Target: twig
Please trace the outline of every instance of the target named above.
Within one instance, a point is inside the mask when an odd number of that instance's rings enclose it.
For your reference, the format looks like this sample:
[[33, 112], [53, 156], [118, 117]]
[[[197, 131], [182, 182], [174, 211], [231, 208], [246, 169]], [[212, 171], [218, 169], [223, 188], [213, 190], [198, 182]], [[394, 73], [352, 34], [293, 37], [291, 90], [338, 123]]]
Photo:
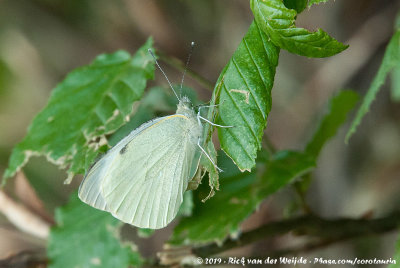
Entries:
[[309, 173], [305, 174], [307, 175], [301, 176], [301, 180], [296, 182], [293, 186], [299, 198], [301, 207], [302, 207], [304, 213], [309, 214], [310, 214], [313, 212], [307, 203], [306, 198], [306, 192], [302, 190], [302, 182], [307, 179], [307, 176], [309, 176]]
[[47, 221], [50, 225], [54, 225], [55, 221], [51, 215], [46, 211], [43, 201], [41, 200], [25, 175], [23, 171], [18, 171], [15, 177], [14, 188], [15, 194], [19, 201], [21, 201], [23, 205], [31, 211], [39, 216], [43, 219]]
[[5, 268], [22, 268], [37, 267], [35, 268], [42, 267], [47, 267], [47, 265], [48, 261], [44, 252], [24, 251], [18, 253], [14, 255], [12, 255], [3, 260], [0, 260], [0, 267]]
[[[167, 55], [158, 49], [156, 52], [160, 59], [161, 60], [178, 70], [183, 72], [185, 69], [185, 63], [184, 63], [180, 60], [174, 57]], [[213, 91], [214, 87], [213, 83], [212, 83], [202, 76], [193, 70], [187, 69], [187, 74], [197, 81], [200, 84], [205, 88], [210, 91]]]
[[296, 254], [309, 252], [314, 250], [323, 248], [335, 243], [340, 242], [345, 240], [347, 239], [326, 239], [315, 242], [311, 242], [300, 246], [291, 247], [291, 248], [282, 249], [275, 251], [267, 253], [267, 255], [273, 258], [276, 257], [280, 257], [286, 255], [296, 255]]
[[294, 189], [299, 197], [300, 201], [300, 205], [302, 206], [303, 212], [307, 214], [311, 214], [313, 213], [311, 209], [307, 203], [306, 198], [307, 191], [309, 187], [309, 185], [312, 179], [311, 176], [312, 172], [308, 172], [300, 177], [300, 180], [296, 181], [293, 185]]
[[50, 224], [32, 212], [24, 206], [17, 203], [2, 191], [0, 189], [0, 210], [8, 219], [12, 223], [18, 228], [23, 231], [39, 238], [43, 239], [47, 239], [49, 232], [50, 228]]
[[27, 236], [25, 232], [22, 232], [18, 229], [11, 223], [7, 222], [2, 222], [0, 226], [1, 241], [4, 243], [8, 240], [9, 241], [21, 241], [22, 243], [26, 243], [30, 244], [35, 245], [36, 248], [42, 248], [46, 246], [47, 241], [37, 237], [36, 236], [28, 235]]
[[241, 247], [266, 238], [291, 232], [301, 235], [306, 235], [318, 237], [326, 241], [331, 241], [330, 243], [346, 240], [352, 238], [374, 234], [379, 234], [394, 230], [400, 225], [400, 212], [395, 212], [383, 218], [370, 220], [364, 219], [347, 219], [347, 218], [331, 220], [321, 218], [314, 215], [310, 215], [266, 224], [260, 227], [242, 234], [238, 240], [229, 239], [221, 246], [215, 243], [199, 247], [193, 248], [193, 253], [201, 257], [205, 257], [217, 254], [237, 247]]

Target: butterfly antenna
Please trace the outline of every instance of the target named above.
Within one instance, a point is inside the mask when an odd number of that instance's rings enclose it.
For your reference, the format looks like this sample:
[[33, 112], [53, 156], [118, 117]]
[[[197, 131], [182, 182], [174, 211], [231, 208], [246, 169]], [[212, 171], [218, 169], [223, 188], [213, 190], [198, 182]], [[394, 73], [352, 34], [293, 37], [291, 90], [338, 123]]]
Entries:
[[166, 79], [170, 87], [177, 98], [179, 102], [180, 99], [177, 94], [175, 90], [172, 85], [167, 76], [159, 64], [154, 54], [150, 48], [149, 47], [148, 51], [154, 59], [157, 66], [162, 73]]
[[182, 94], [183, 85], [184, 81], [185, 75], [187, 71], [190, 61], [191, 56], [193, 52], [195, 44], [194, 42], [191, 42], [191, 46], [187, 59], [182, 78], [180, 86], [180, 97]]

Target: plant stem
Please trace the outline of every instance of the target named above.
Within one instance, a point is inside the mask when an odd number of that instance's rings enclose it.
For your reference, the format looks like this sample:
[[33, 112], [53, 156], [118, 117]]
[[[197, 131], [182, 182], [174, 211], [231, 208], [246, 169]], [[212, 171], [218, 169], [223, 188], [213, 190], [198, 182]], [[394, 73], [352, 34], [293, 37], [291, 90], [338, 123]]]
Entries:
[[[207, 257], [213, 255], [238, 247], [242, 247], [262, 239], [291, 232], [301, 235], [307, 235], [321, 238], [325, 245], [353, 238], [374, 234], [379, 234], [394, 230], [400, 225], [400, 212], [395, 212], [383, 218], [369, 220], [365, 219], [352, 219], [344, 218], [332, 220], [324, 219], [314, 215], [309, 215], [281, 221], [268, 223], [255, 229], [244, 233], [236, 240], [230, 238], [221, 246], [215, 243], [198, 247], [192, 249], [193, 253], [201, 257]], [[288, 252], [292, 252], [290, 249]]]
[[294, 184], [293, 186], [299, 198], [300, 202], [300, 204], [305, 214], [310, 214], [312, 213], [312, 211], [308, 205], [306, 199], [306, 193], [303, 189], [302, 185], [303, 181], [308, 180], [310, 175], [310, 173], [306, 173], [308, 174], [301, 176], [301, 180], [295, 183]]
[[41, 218], [37, 215], [31, 212], [31, 211], [21, 204], [19, 204], [6, 194], [4, 191], [0, 190], [0, 212], [12, 223], [19, 229], [23, 231], [41, 239], [47, 239], [50, 231], [50, 224]]
[[[180, 60], [174, 57], [167, 55], [158, 49], [156, 52], [160, 59], [174, 68], [178, 70], [183, 72], [185, 69], [185, 64]], [[197, 81], [201, 85], [208, 90], [212, 92], [214, 88], [214, 84], [193, 70], [187, 69], [187, 74]]]
[[9, 256], [4, 259], [0, 260], [0, 267], [47, 267], [48, 261], [45, 252], [41, 251], [34, 251], [24, 250], [24, 251], [14, 254], [13, 254]]

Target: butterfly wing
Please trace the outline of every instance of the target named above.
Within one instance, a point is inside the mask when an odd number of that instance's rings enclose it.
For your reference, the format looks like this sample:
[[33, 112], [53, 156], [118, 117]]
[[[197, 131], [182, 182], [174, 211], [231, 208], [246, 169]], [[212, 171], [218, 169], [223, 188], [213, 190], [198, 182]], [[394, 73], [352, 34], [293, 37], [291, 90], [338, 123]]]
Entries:
[[105, 177], [107, 172], [110, 168], [110, 166], [114, 159], [125, 146], [133, 139], [143, 131], [148, 128], [167, 117], [160, 117], [143, 124], [139, 127], [133, 131], [116, 145], [112, 148], [104, 155], [90, 168], [81, 184], [79, 188], [78, 195], [81, 200], [86, 203], [98, 209], [103, 210], [107, 210], [105, 201], [101, 194], [101, 190], [100, 187], [102, 182]]
[[125, 222], [139, 227], [157, 229], [166, 226], [176, 215], [183, 199], [183, 194], [187, 188], [191, 168], [197, 149], [197, 144], [193, 142], [191, 130], [193, 123], [190, 119], [183, 115], [176, 114], [164, 118], [141, 132], [128, 142], [124, 150], [115, 155], [110, 164], [104, 178], [101, 183], [101, 192], [107, 206], [107, 210], [117, 218]]

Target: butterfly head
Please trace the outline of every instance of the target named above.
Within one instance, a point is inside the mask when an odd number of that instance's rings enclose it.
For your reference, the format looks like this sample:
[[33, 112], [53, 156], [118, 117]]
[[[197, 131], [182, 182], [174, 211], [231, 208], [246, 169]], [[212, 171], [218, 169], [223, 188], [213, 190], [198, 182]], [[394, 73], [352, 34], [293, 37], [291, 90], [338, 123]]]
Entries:
[[192, 117], [195, 116], [195, 113], [193, 109], [192, 104], [190, 100], [187, 96], [183, 96], [180, 100], [177, 106], [177, 110], [176, 113], [178, 114], [182, 114], [188, 117]]

